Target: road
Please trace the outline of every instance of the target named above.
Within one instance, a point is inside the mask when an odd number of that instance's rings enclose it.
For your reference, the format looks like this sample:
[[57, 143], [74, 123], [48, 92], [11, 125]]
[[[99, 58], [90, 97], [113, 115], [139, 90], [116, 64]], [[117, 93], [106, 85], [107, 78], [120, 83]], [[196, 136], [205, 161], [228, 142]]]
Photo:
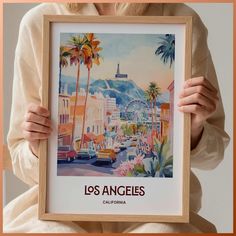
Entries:
[[77, 159], [70, 163], [65, 163], [60, 162], [58, 165], [58, 175], [61, 176], [108, 176], [113, 175], [113, 170], [117, 168], [121, 163], [122, 162], [127, 160], [127, 151], [134, 149], [133, 147], [129, 147], [125, 150], [124, 150], [117, 154], [117, 158], [115, 162], [111, 164], [107, 162], [97, 161], [97, 158], [93, 158], [89, 160], [81, 160]]

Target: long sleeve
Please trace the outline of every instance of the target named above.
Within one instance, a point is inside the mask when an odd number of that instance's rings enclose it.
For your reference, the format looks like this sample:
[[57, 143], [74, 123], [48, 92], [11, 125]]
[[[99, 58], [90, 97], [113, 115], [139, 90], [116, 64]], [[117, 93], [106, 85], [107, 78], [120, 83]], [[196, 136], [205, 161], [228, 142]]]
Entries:
[[19, 35], [15, 53], [13, 86], [12, 93], [12, 105], [11, 110], [10, 125], [7, 139], [12, 161], [13, 171], [16, 176], [24, 182], [31, 186], [38, 183], [39, 171], [39, 159], [35, 156], [34, 156], [29, 147], [29, 143], [23, 138], [21, 125], [23, 121], [28, 105], [31, 103], [41, 105], [41, 95], [42, 85], [41, 81], [42, 67], [42, 31], [43, 15], [64, 14], [68, 14], [68, 13], [62, 4], [50, 3], [43, 3], [32, 9], [25, 14], [21, 22], [19, 30]]
[[13, 171], [16, 176], [30, 186], [34, 185], [38, 183], [38, 175], [39, 159], [30, 151], [29, 144], [23, 137], [21, 125], [24, 119], [27, 107], [31, 103], [40, 104], [40, 84], [39, 67], [40, 65], [36, 58], [40, 58], [37, 54], [37, 42], [32, 41], [32, 34], [27, 25], [28, 16], [25, 16], [21, 23], [18, 41], [15, 53], [13, 86], [12, 93], [12, 102], [10, 122], [10, 126], [7, 138], [9, 148], [12, 160]]
[[192, 77], [204, 76], [218, 91], [218, 95], [220, 99], [217, 109], [207, 121], [205, 122], [202, 136], [196, 148], [191, 151], [191, 167], [196, 168], [203, 169], [207, 170], [215, 168], [222, 160], [224, 156], [224, 151], [229, 142], [229, 137], [224, 130], [225, 116], [219, 87], [217, 77], [212, 59], [211, 54], [208, 48], [208, 31], [198, 15], [195, 12], [193, 15], [193, 20], [192, 61]]
[[220, 98], [220, 101], [216, 111], [204, 124], [204, 130], [200, 141], [195, 149], [191, 151], [191, 167], [195, 168], [204, 169], [213, 169], [220, 163], [224, 156], [224, 151], [227, 146], [229, 142], [229, 137], [224, 130], [224, 126], [225, 118], [222, 101], [220, 95], [219, 85], [218, 84], [217, 77], [207, 42], [208, 36], [208, 31], [201, 19], [195, 11], [189, 7], [184, 4], [164, 4], [163, 15], [174, 16], [192, 16], [193, 21], [192, 38], [192, 77], [203, 76], [211, 82], [214, 87], [218, 90], [218, 94]]
[[201, 169], [207, 170], [215, 168], [222, 160], [224, 156], [224, 151], [227, 146], [229, 142], [229, 137], [224, 129], [225, 116], [218, 82], [217, 77], [212, 59], [211, 54], [209, 50], [207, 41], [208, 37], [208, 32], [206, 28], [202, 22], [199, 16], [195, 13], [193, 16], [193, 37], [192, 60], [192, 77], [204, 76], [218, 91], [218, 95], [220, 99], [217, 109], [207, 121], [205, 122], [202, 136], [196, 148], [191, 151], [191, 167]]
[[191, 167], [202, 169], [212, 169], [216, 167], [220, 163], [224, 156], [224, 151], [228, 144], [230, 139], [226, 132], [224, 130], [224, 126], [225, 118], [222, 101], [216, 74], [210, 53], [209, 53], [206, 59], [192, 68], [192, 75], [193, 77], [202, 75], [209, 80], [218, 91], [218, 96], [220, 97], [220, 101], [217, 108], [216, 112], [205, 122], [204, 127], [203, 133], [200, 141], [195, 149], [191, 151]]
[[[12, 105], [11, 110], [10, 127], [8, 135], [8, 144], [12, 160], [13, 171], [16, 176], [26, 183], [30, 185], [35, 185], [38, 181], [38, 157], [34, 156], [30, 149], [27, 141], [23, 139], [21, 125], [23, 121], [26, 111], [26, 109], [29, 103], [32, 102], [36, 104], [40, 104], [40, 99], [36, 95], [35, 91], [34, 86], [31, 86], [31, 81], [28, 79], [35, 77], [35, 73], [23, 60], [16, 56], [15, 59], [14, 71], [13, 90]], [[24, 69], [22, 72], [22, 67]]]

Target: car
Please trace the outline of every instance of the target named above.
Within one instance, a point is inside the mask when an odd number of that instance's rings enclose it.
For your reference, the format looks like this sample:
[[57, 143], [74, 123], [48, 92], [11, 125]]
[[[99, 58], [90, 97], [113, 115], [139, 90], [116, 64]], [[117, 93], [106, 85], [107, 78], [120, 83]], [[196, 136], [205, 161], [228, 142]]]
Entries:
[[114, 150], [112, 149], [103, 149], [98, 152], [97, 161], [102, 161], [110, 163], [112, 163], [116, 161], [116, 155]]
[[91, 159], [96, 157], [96, 153], [95, 150], [91, 149], [80, 149], [79, 153], [78, 151], [76, 157], [78, 159]]
[[63, 160], [69, 162], [73, 162], [71, 161], [75, 160], [76, 156], [76, 153], [74, 149], [72, 149], [74, 148], [68, 145], [64, 145], [66, 146], [59, 146], [58, 149], [58, 153], [57, 155], [58, 161]]
[[113, 149], [116, 154], [117, 154], [122, 150], [117, 146], [115, 146]]
[[137, 137], [132, 137], [131, 141], [132, 140], [133, 141], [137, 141]]
[[127, 149], [127, 148], [124, 142], [122, 142], [119, 146], [120, 150], [122, 151], [126, 149]]
[[131, 161], [131, 160], [135, 160], [133, 159], [137, 156], [136, 151], [136, 149], [132, 149], [128, 151], [127, 154], [127, 159]]
[[130, 146], [132, 147], [136, 147], [137, 146], [137, 142], [136, 141], [132, 141]]
[[124, 143], [126, 147], [127, 148], [131, 146], [131, 140], [128, 140], [124, 142]]

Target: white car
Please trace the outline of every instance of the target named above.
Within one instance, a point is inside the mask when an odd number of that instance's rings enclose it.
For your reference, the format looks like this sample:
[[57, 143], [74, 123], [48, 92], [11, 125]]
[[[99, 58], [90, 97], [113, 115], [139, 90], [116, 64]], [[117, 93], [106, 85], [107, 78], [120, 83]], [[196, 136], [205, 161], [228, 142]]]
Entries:
[[119, 146], [120, 150], [124, 150], [127, 149], [127, 148], [125, 144], [125, 142], [122, 142]]

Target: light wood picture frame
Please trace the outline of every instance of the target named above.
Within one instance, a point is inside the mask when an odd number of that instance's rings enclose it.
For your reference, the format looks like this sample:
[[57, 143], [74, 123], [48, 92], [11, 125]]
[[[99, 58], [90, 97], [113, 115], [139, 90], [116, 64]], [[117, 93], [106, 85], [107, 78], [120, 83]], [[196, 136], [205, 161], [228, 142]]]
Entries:
[[[177, 98], [185, 80], [191, 77], [192, 17], [184, 16], [173, 17], [145, 16], [70, 16], [48, 15], [44, 16], [43, 31], [42, 105], [50, 110], [53, 124], [53, 132], [48, 141], [41, 141], [39, 159], [39, 219], [45, 220], [78, 221], [113, 221], [146, 222], [189, 222], [190, 137], [190, 116], [177, 111]], [[131, 83], [142, 89], [141, 94], [152, 98], [144, 102], [132, 94], [134, 99], [125, 105], [120, 102], [125, 95], [133, 91], [124, 89]], [[100, 105], [104, 104], [102, 128], [88, 124], [90, 116], [94, 118], [100, 110], [95, 110], [89, 115], [89, 105], [97, 109]], [[105, 92], [95, 86], [98, 80], [103, 83], [109, 84], [109, 89], [114, 91], [118, 82], [125, 92], [119, 98], [109, 91]], [[78, 70], [82, 79], [76, 86], [76, 92], [64, 82], [65, 88], [61, 91], [63, 80], [68, 79], [76, 70], [78, 80]], [[159, 101], [152, 93], [148, 93], [153, 87], [144, 89], [144, 82], [150, 86], [151, 82], [160, 83], [160, 95]], [[171, 37], [174, 53], [165, 57], [161, 43]], [[162, 63], [163, 68], [158, 71], [167, 80], [162, 83], [160, 77], [151, 77], [157, 68], [153, 63]], [[71, 47], [72, 41], [82, 48], [81, 44], [91, 43], [83, 48], [83, 53], [79, 53]], [[68, 126], [72, 132], [68, 138], [62, 139], [59, 133]], [[160, 37], [153, 55], [149, 54], [150, 45], [155, 41], [156, 37]], [[164, 149], [169, 153], [171, 149], [171, 159], [161, 155]], [[139, 74], [151, 72], [144, 80], [139, 79]], [[109, 165], [101, 164], [94, 164], [102, 160], [110, 161]], [[109, 74], [113, 65], [115, 77], [110, 78]], [[67, 59], [60, 58], [63, 48]], [[79, 111], [79, 104], [83, 100], [83, 111]], [[132, 169], [129, 173], [123, 169], [125, 165]], [[60, 106], [67, 106], [67, 111], [61, 111]], [[83, 85], [83, 77], [91, 81]], [[85, 157], [90, 159], [92, 155], [96, 156], [90, 160], [81, 160]], [[60, 155], [65, 158], [64, 162], [59, 160]], [[61, 63], [67, 64], [68, 68], [63, 67]], [[167, 87], [166, 81], [172, 81]], [[59, 147], [64, 147], [60, 153]], [[157, 59], [150, 59], [148, 55]], [[81, 113], [82, 120], [78, 120]], [[72, 145], [63, 145], [68, 142]], [[114, 124], [116, 118], [119, 122]], [[96, 168], [101, 168], [100, 173]], [[147, 72], [141, 72], [147, 68]], [[97, 100], [105, 102], [97, 103]], [[142, 59], [142, 63], [137, 61]], [[124, 45], [120, 46], [121, 41]]]

